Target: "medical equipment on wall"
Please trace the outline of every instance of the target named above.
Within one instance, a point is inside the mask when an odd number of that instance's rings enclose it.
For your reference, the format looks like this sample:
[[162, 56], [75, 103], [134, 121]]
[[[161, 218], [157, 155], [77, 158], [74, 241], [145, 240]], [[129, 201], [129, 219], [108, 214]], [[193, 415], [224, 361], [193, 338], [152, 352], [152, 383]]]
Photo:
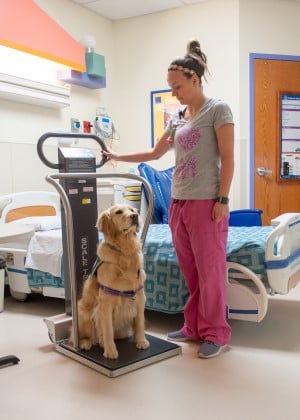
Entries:
[[[96, 167], [102, 167], [108, 158], [104, 157], [97, 166], [90, 150], [78, 148], [58, 148], [58, 164], [49, 161], [44, 155], [43, 148], [46, 139], [50, 137], [90, 137], [97, 141], [102, 150], [106, 150], [105, 142], [101, 138], [94, 135], [46, 133], [38, 141], [38, 154], [43, 163], [50, 168], [59, 169], [59, 174], [48, 175], [46, 179], [59, 193], [62, 205], [62, 224], [63, 256], [66, 302], [66, 313], [45, 319], [50, 339], [55, 343], [57, 351], [110, 377], [115, 377], [181, 353], [181, 347], [173, 343], [145, 334], [150, 343], [150, 348], [142, 352], [135, 347], [133, 337], [118, 340], [119, 354], [123, 356], [115, 360], [106, 359], [98, 346], [94, 346], [88, 351], [79, 348], [77, 303], [81, 293], [83, 283], [92, 270], [91, 263], [95, 261], [98, 238], [95, 223], [97, 215], [96, 179], [101, 177], [108, 178], [116, 177], [133, 179], [143, 183], [150, 198], [148, 211], [141, 235], [141, 242], [144, 243], [145, 238], [152, 215], [154, 202], [151, 188], [146, 180], [138, 175], [128, 174], [96, 174]], [[74, 345], [69, 344], [70, 327], [73, 331]]]
[[96, 116], [94, 125], [95, 133], [96, 135], [101, 137], [104, 141], [107, 140], [111, 140], [111, 141], [120, 139], [119, 133], [116, 131], [115, 126], [112, 119], [103, 107], [99, 107], [96, 111]]

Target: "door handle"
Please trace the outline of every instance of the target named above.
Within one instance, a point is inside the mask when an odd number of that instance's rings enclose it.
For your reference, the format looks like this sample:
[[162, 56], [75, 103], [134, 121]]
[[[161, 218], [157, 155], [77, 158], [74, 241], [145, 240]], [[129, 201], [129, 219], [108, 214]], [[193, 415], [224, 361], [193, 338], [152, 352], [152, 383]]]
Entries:
[[265, 169], [264, 167], [258, 167], [257, 170], [258, 175], [260, 176], [264, 176], [266, 174], [272, 174], [272, 170], [268, 169]]

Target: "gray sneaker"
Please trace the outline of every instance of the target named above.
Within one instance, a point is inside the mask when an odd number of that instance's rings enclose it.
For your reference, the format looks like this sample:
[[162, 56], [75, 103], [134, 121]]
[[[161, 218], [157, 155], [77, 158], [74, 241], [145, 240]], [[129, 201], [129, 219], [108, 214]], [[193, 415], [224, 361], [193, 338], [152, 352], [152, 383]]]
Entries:
[[201, 358], [212, 358], [218, 356], [221, 352], [223, 347], [216, 344], [211, 341], [205, 340], [200, 346], [198, 352], [198, 357]]
[[172, 332], [167, 335], [167, 339], [171, 341], [180, 342], [184, 342], [189, 340], [189, 337], [188, 337], [181, 332], [181, 330], [176, 331]]

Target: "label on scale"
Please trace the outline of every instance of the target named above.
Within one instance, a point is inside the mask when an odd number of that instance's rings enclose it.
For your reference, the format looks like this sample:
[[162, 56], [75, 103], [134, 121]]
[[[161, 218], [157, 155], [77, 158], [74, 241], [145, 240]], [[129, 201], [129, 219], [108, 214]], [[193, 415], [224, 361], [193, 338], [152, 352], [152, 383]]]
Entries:
[[78, 194], [78, 189], [69, 189], [68, 191], [69, 195], [73, 195]]

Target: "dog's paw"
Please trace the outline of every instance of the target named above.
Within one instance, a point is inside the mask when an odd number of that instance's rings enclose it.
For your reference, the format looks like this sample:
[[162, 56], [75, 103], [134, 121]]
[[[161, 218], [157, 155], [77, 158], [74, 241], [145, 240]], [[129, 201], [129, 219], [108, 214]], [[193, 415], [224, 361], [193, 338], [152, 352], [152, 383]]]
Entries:
[[93, 344], [91, 339], [86, 338], [84, 339], [80, 339], [79, 344], [80, 349], [85, 350], [90, 350]]
[[139, 349], [144, 350], [148, 348], [149, 348], [150, 344], [148, 340], [145, 338], [142, 340], [140, 340], [136, 342], [136, 348]]
[[105, 358], [110, 359], [117, 359], [119, 355], [118, 354], [117, 348], [115, 346], [111, 346], [108, 348], [104, 349], [104, 353], [103, 354]]

